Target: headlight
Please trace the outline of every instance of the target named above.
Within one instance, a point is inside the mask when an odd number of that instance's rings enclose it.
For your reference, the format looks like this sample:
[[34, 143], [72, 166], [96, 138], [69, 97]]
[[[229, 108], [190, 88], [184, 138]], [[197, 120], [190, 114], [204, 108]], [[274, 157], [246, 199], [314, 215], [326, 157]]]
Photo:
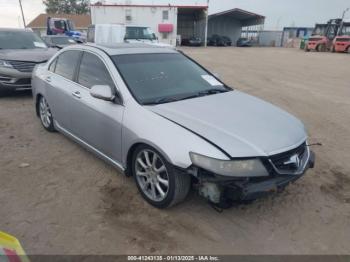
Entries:
[[11, 64], [5, 60], [0, 60], [0, 67], [11, 68], [13, 68]]
[[221, 160], [212, 158], [191, 152], [190, 153], [190, 157], [193, 164], [204, 169], [212, 172], [219, 175], [234, 177], [263, 177], [269, 175], [266, 169], [262, 163], [259, 159], [237, 160]]

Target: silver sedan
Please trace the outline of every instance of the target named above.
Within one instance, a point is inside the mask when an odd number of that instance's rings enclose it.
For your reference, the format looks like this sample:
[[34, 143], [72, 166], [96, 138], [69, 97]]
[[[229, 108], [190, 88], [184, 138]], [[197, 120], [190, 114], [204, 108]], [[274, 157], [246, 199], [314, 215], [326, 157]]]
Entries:
[[228, 87], [219, 79], [199, 64], [176, 50], [139, 44], [123, 44], [112, 47], [93, 45], [74, 46], [65, 48], [55, 55], [47, 64], [35, 67], [32, 82], [36, 110], [44, 127], [49, 131], [58, 131], [66, 135], [128, 175], [134, 177], [137, 186], [144, 199], [154, 206], [160, 208], [167, 208], [184, 200], [192, 185], [205, 199], [218, 206], [225, 206], [236, 201], [250, 201], [285, 188], [288, 184], [300, 178], [307, 169], [314, 166], [314, 155], [307, 144], [307, 135], [303, 124], [290, 114], [264, 101]]

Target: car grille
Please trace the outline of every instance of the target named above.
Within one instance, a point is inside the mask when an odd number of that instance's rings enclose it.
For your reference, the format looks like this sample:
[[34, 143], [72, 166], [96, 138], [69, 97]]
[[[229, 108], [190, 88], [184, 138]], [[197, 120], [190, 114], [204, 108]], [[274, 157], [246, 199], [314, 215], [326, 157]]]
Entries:
[[18, 79], [15, 83], [15, 84], [20, 85], [31, 85], [31, 78], [24, 78], [22, 79]]
[[16, 61], [8, 61], [12, 66], [12, 67], [21, 72], [32, 72], [34, 68], [38, 63], [34, 62]]
[[308, 149], [307, 147], [306, 142], [294, 149], [283, 153], [272, 156], [269, 160], [277, 172], [281, 174], [293, 174], [302, 170], [305, 165], [305, 162], [308, 161]]
[[0, 82], [9, 82], [13, 79], [11, 77], [0, 75]]

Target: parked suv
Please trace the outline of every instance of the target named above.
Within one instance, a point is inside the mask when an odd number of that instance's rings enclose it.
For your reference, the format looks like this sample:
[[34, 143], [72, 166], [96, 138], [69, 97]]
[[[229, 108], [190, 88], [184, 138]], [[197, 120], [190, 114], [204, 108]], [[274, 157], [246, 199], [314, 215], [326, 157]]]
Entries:
[[31, 87], [31, 77], [33, 69], [37, 64], [44, 63], [55, 54], [58, 50], [48, 48], [47, 46], [40, 37], [30, 30], [16, 29], [8, 29], [0, 28], [0, 91], [5, 89], [9, 90], [30, 89]]
[[97, 155], [134, 178], [141, 195], [151, 204], [159, 208], [166, 208], [184, 200], [193, 182], [200, 195], [217, 205], [232, 201], [242, 200], [249, 201], [280, 190], [303, 176], [307, 169], [314, 167], [314, 156], [307, 143], [307, 134], [301, 121], [284, 111], [259, 99], [230, 88], [203, 67], [176, 50], [137, 44], [124, 44], [111, 46], [93, 45], [71, 46], [62, 50], [45, 65], [38, 66], [33, 74], [33, 93], [37, 113], [45, 129], [49, 131], [57, 130], [71, 138]]
[[67, 36], [61, 35], [45, 35], [47, 36], [42, 36], [42, 38], [49, 47], [51, 47], [61, 49], [67, 46], [71, 45], [78, 44], [73, 38]]

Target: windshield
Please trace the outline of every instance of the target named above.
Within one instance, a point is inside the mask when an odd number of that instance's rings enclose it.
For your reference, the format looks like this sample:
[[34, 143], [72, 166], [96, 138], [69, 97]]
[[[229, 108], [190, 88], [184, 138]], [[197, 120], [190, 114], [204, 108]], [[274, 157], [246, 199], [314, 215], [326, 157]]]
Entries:
[[69, 28], [70, 31], [74, 31], [75, 29], [74, 23], [70, 20], [67, 20], [67, 21]]
[[53, 44], [60, 45], [64, 45], [75, 44], [76, 42], [74, 40], [67, 37], [53, 37], [51, 40]]
[[135, 98], [142, 104], [157, 104], [171, 102], [206, 95], [230, 91], [224, 85], [202, 68], [186, 57], [177, 53], [171, 54], [143, 54], [121, 55], [113, 56], [112, 58], [118, 69]]
[[350, 36], [350, 24], [345, 24], [347, 25], [344, 25], [340, 34], [341, 35], [346, 35]]
[[325, 35], [326, 27], [328, 26], [324, 25], [317, 25], [315, 29], [314, 30], [313, 35], [321, 35], [321, 36]]
[[152, 40], [156, 40], [155, 34], [153, 32], [150, 28], [146, 27], [126, 27], [126, 32], [125, 39], [128, 40], [136, 40], [143, 39]]
[[34, 33], [33, 32], [23, 31], [0, 31], [0, 49], [28, 49], [43, 48], [47, 48], [46, 44], [45, 44], [41, 38]]

